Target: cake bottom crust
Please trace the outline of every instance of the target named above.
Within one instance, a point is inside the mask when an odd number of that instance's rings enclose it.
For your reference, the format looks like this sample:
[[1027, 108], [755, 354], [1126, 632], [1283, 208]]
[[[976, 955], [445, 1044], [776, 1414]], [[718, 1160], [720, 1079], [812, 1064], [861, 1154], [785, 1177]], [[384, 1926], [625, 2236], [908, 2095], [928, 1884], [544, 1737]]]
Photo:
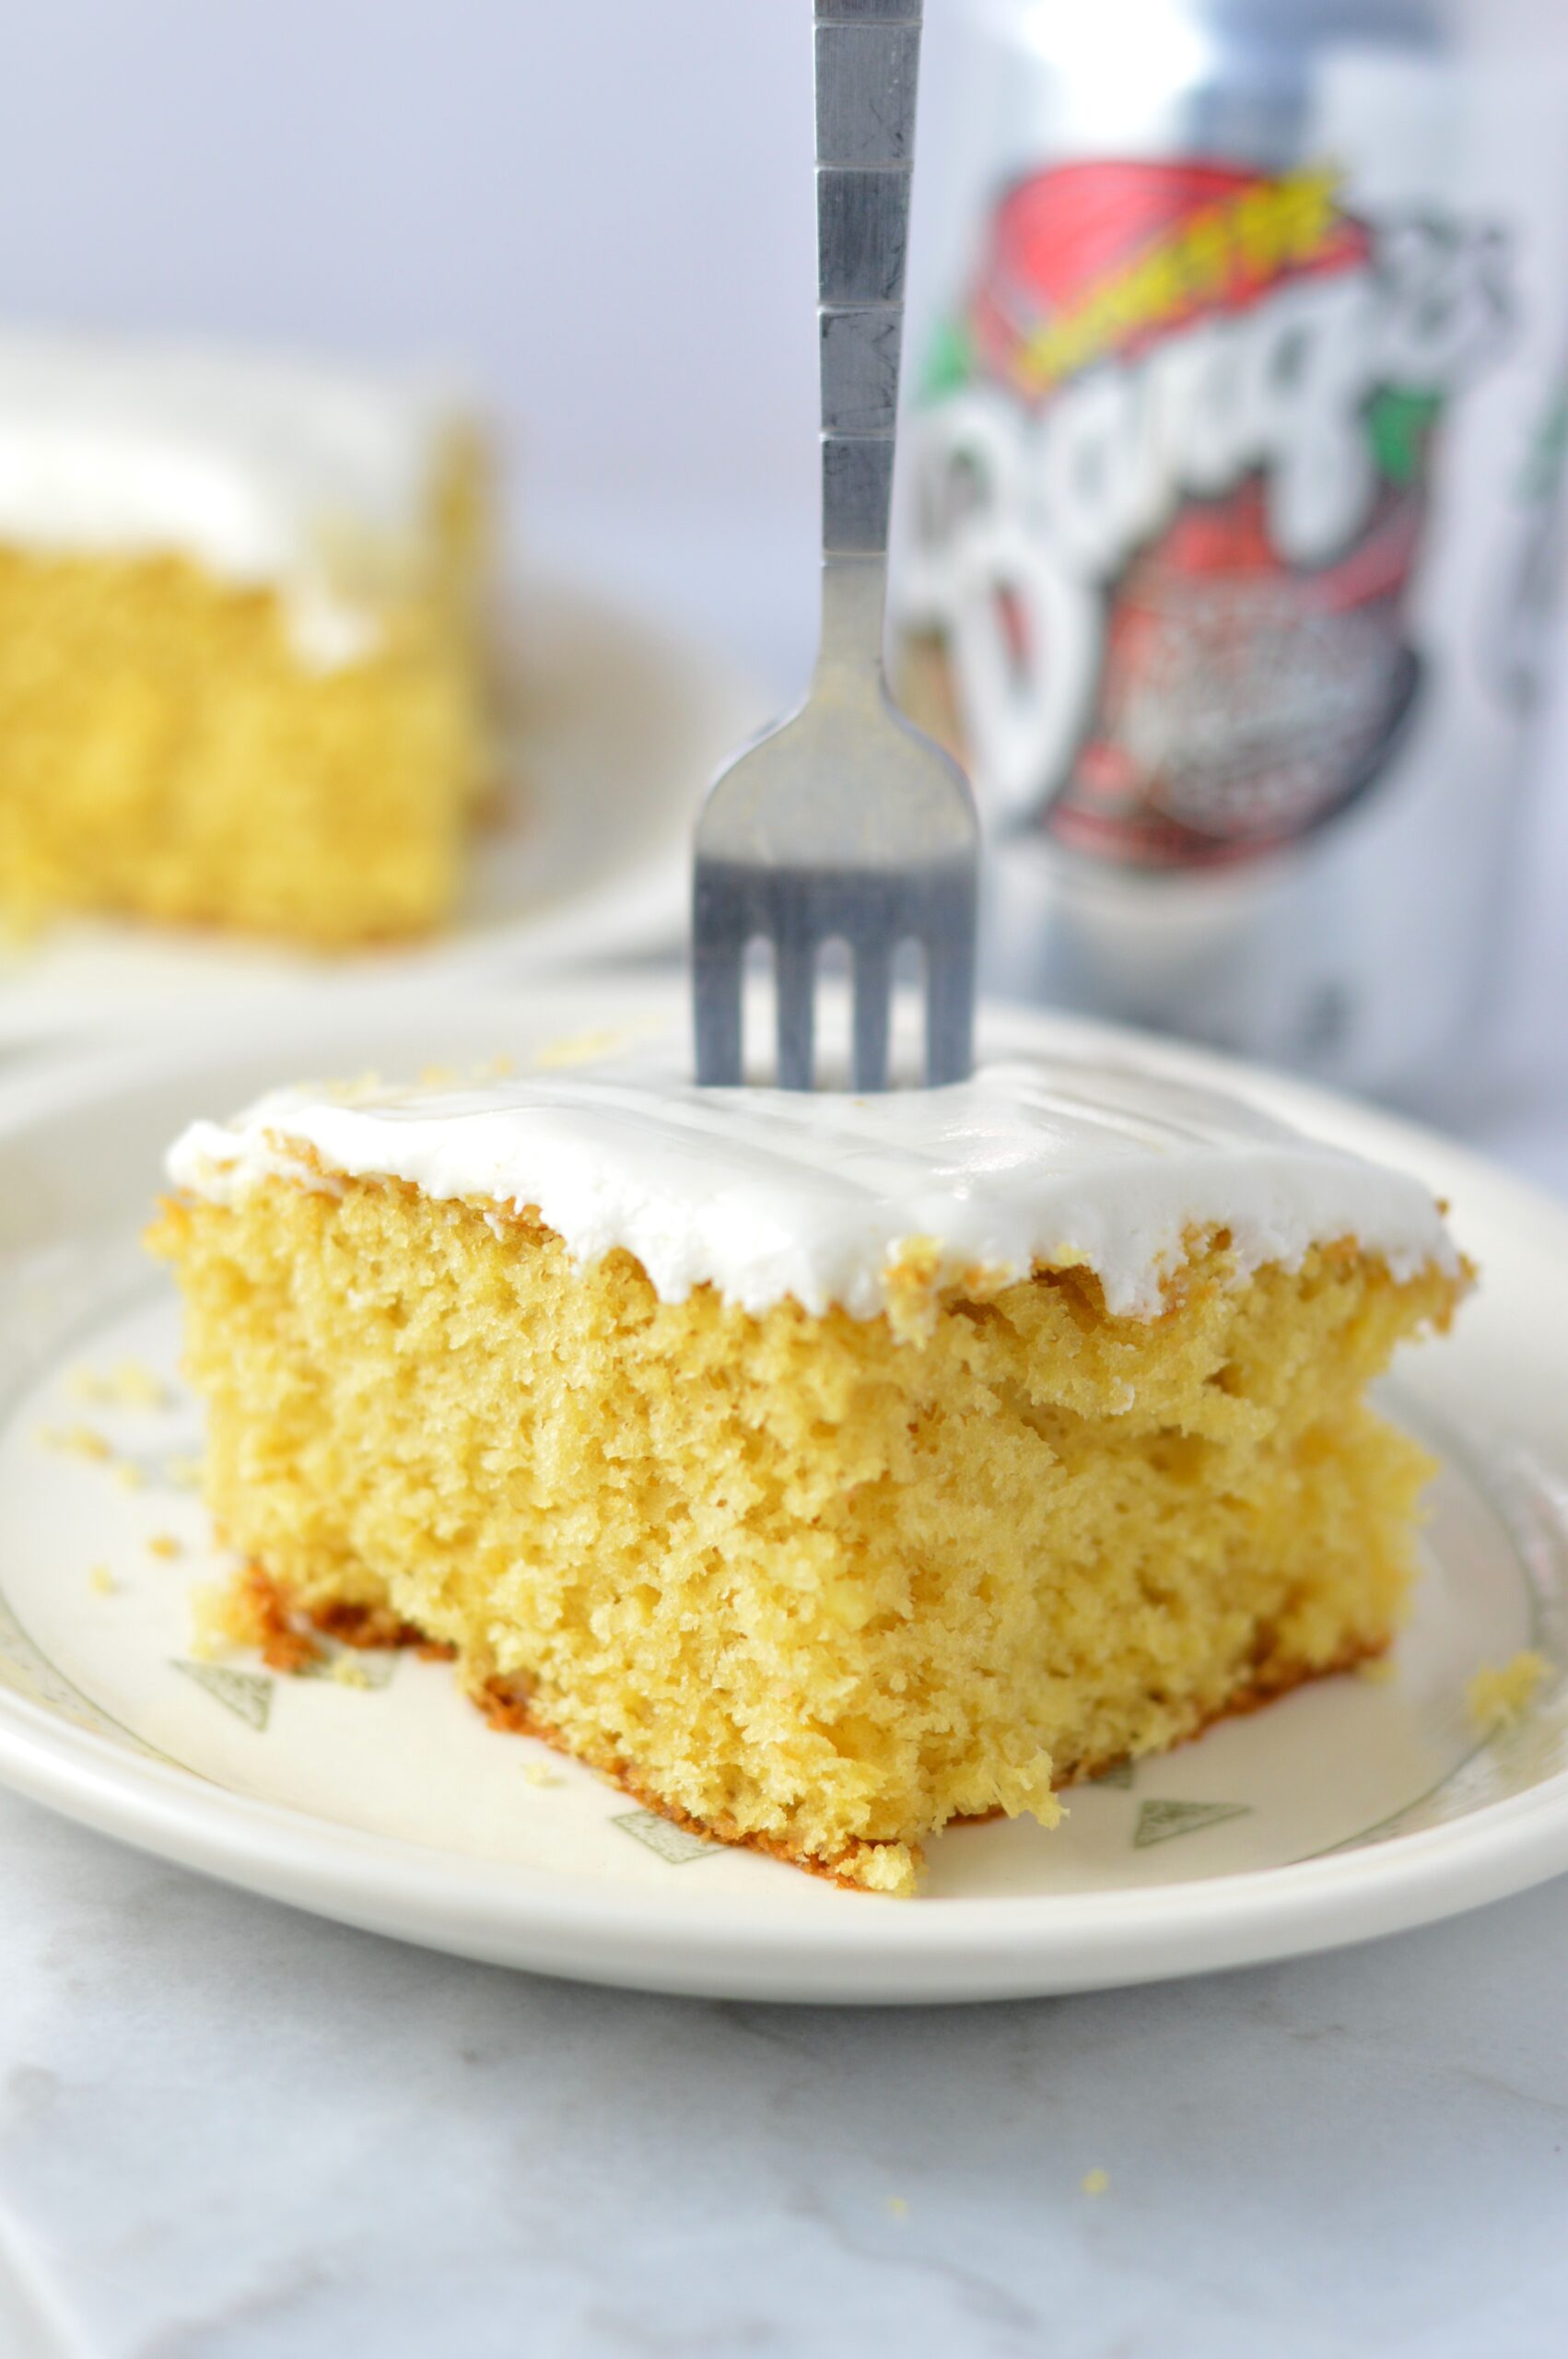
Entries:
[[[742, 1828], [731, 1818], [700, 1819], [660, 1790], [638, 1765], [623, 1757], [591, 1759], [534, 1707], [517, 1684], [493, 1678], [466, 1691], [470, 1700], [497, 1732], [533, 1737], [567, 1757], [581, 1760], [642, 1806], [702, 1839], [757, 1851], [848, 1889], [905, 1897], [913, 1891], [926, 1862], [920, 1843], [860, 1841], [831, 1860], [782, 1838]], [[383, 1608], [344, 1600], [297, 1605], [285, 1584], [254, 1562], [237, 1576], [227, 1603], [227, 1627], [236, 1642], [256, 1646], [270, 1667], [287, 1674], [298, 1674], [318, 1651], [310, 1630], [361, 1650], [410, 1649], [428, 1660], [455, 1661], [456, 1649]], [[1159, 1753], [1193, 1742], [1224, 1720], [1247, 1717], [1309, 1684], [1347, 1673], [1387, 1654], [1395, 1635], [1390, 1631], [1375, 1640], [1351, 1641], [1326, 1663], [1277, 1657], [1250, 1672], [1217, 1708], [1204, 1712]], [[1124, 1765], [1127, 1755], [1055, 1766], [1051, 1783], [1057, 1792], [1092, 1782]], [[951, 1818], [949, 1827], [988, 1824], [1008, 1814], [1000, 1809]]]

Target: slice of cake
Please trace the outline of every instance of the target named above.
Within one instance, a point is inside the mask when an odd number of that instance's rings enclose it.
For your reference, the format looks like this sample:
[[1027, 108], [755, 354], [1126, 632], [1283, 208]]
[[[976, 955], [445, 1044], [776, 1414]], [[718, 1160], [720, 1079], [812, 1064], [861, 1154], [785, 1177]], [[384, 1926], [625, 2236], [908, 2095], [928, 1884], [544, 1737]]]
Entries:
[[452, 911], [466, 827], [490, 762], [480, 655], [486, 498], [481, 441], [470, 422], [434, 388], [205, 350], [0, 336], [0, 921], [24, 931], [62, 911], [103, 911], [239, 929], [330, 948], [430, 930]]
[[1403, 1336], [1447, 1322], [1464, 1277], [1433, 1202], [1419, 1182], [1308, 1141], [1243, 1105], [1143, 1074], [1053, 1058], [994, 1063], [964, 1086], [870, 1098], [696, 1089], [658, 1072], [544, 1073], [464, 1091], [287, 1092], [180, 1139], [153, 1247], [175, 1264], [186, 1302], [188, 1371], [210, 1409], [207, 1489], [218, 1523], [274, 1605], [327, 1625], [416, 1633], [452, 1649], [468, 1690], [690, 1825], [885, 1892], [911, 1889], [923, 1839], [954, 1817], [1058, 1813], [1052, 1790], [1387, 1647], [1409, 1588], [1423, 1453], [1366, 1407], [1363, 1393]]

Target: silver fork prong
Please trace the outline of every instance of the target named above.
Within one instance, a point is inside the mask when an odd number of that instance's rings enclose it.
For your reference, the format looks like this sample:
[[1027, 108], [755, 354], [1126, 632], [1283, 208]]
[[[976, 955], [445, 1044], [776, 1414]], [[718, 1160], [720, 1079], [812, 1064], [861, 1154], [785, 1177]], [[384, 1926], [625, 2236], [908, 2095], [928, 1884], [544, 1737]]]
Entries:
[[887, 1087], [892, 982], [892, 950], [885, 939], [874, 937], [858, 941], [853, 947], [853, 1020], [852, 1080], [856, 1092], [878, 1092]]
[[775, 983], [778, 1084], [783, 1089], [810, 1091], [814, 1080], [814, 1044], [816, 944], [804, 927], [781, 926], [775, 945]]
[[939, 1086], [967, 1078], [972, 1069], [974, 1002], [972, 920], [968, 942], [955, 941], [949, 930], [937, 930], [925, 943], [926, 976], [926, 1077], [928, 1086]]
[[700, 915], [694, 931], [694, 1020], [696, 1077], [704, 1086], [739, 1086], [743, 1073], [743, 998], [744, 944], [713, 940]]

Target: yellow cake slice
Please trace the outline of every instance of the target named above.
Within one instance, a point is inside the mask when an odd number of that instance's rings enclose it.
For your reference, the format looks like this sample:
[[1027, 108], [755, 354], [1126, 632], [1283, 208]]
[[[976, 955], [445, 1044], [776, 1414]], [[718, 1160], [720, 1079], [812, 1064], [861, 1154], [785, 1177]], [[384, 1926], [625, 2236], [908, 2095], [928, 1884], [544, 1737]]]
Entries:
[[646, 1060], [589, 1075], [553, 1072], [465, 1090], [289, 1091], [181, 1137], [153, 1246], [174, 1263], [186, 1302], [188, 1372], [208, 1405], [207, 1490], [219, 1527], [250, 1565], [251, 1602], [369, 1634], [417, 1633], [453, 1650], [464, 1685], [503, 1719], [537, 1730], [680, 1820], [882, 1892], [911, 1890], [924, 1841], [950, 1819], [1027, 1811], [1050, 1823], [1054, 1790], [1387, 1647], [1409, 1590], [1424, 1456], [1363, 1398], [1403, 1336], [1446, 1323], [1465, 1278], [1436, 1207], [1420, 1183], [1300, 1137], [1245, 1105], [1143, 1073], [1041, 1056], [991, 1064], [963, 1086], [869, 1098], [696, 1089]]
[[64, 911], [115, 912], [281, 937], [328, 949], [429, 931], [452, 913], [468, 823], [492, 762], [481, 656], [486, 498], [481, 439], [462, 412], [434, 387], [200, 348], [0, 335], [0, 924], [24, 932]]

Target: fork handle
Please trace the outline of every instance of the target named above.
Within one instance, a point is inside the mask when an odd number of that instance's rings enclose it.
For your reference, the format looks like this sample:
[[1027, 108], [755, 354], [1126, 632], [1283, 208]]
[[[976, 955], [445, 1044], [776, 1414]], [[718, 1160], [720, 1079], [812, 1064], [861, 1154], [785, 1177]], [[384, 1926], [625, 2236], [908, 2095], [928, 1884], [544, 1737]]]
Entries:
[[821, 663], [880, 666], [903, 315], [906, 251], [923, 0], [815, 0], [815, 94], [823, 497], [824, 614]]

